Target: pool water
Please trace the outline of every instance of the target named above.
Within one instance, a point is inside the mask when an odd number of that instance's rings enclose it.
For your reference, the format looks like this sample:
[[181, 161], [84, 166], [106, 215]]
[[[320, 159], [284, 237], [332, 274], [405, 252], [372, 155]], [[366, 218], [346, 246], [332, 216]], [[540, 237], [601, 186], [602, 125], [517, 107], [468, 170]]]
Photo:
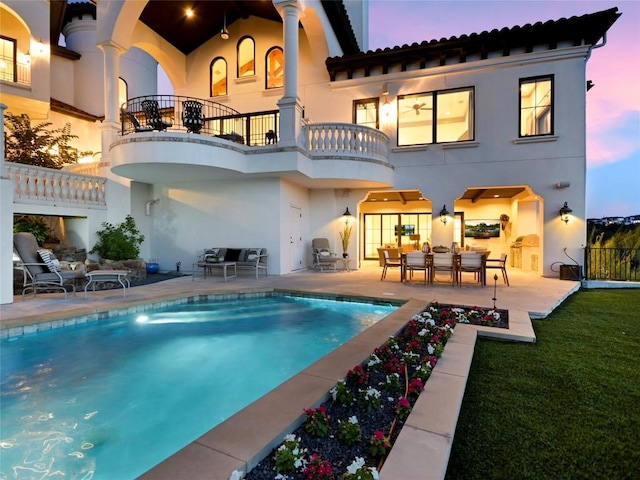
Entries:
[[188, 304], [2, 340], [0, 344], [1, 391], [0, 478], [130, 479], [137, 477], [252, 402], [393, 311], [397, 307], [296, 297], [272, 297], [209, 303]]

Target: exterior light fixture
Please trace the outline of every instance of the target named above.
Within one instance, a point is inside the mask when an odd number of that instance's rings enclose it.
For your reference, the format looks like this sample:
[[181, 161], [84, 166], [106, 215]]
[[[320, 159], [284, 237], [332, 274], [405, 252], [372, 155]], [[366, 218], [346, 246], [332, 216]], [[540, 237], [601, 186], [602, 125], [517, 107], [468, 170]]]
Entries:
[[348, 206], [345, 211], [342, 215], [346, 224], [348, 224], [352, 215], [348, 208]]
[[225, 40], [229, 39], [230, 36], [228, 31], [226, 27], [226, 12], [224, 15], [224, 19], [223, 28], [220, 33], [220, 35], [221, 39]]
[[447, 216], [448, 216], [450, 212], [446, 209], [446, 205], [443, 205], [443, 207], [439, 213], [440, 217], [440, 220], [445, 226], [447, 222]]
[[567, 201], [566, 203], [565, 201], [563, 206], [559, 211], [560, 219], [566, 224], [568, 223], [570, 218], [569, 214], [572, 213], [572, 209], [568, 207]]

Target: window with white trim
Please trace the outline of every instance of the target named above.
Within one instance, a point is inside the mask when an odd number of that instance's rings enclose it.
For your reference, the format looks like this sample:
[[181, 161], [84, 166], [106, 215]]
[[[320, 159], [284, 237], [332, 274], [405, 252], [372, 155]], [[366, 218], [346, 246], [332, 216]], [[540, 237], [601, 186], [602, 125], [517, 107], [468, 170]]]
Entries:
[[554, 130], [553, 119], [553, 75], [541, 77], [520, 79], [520, 117], [519, 136], [523, 137], [545, 135], [552, 135]]

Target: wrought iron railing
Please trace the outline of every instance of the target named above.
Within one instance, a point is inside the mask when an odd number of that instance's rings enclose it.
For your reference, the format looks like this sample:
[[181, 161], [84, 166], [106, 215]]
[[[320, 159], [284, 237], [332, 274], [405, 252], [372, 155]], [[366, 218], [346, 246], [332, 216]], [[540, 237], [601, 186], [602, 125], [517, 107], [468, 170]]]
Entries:
[[[212, 101], [183, 96], [174, 96], [157, 95], [138, 97], [128, 100], [121, 112], [122, 135], [134, 133], [153, 131], [175, 131], [190, 132], [196, 134], [223, 138], [252, 146], [276, 143], [279, 137], [279, 111], [275, 110], [243, 114], [225, 105]], [[149, 117], [149, 110], [144, 108], [148, 101], [155, 102], [159, 116], [157, 121]], [[196, 104], [198, 108], [195, 118], [187, 106]]]
[[0, 80], [24, 85], [31, 85], [31, 68], [30, 64], [21, 63], [12, 61], [11, 57], [0, 55]]
[[587, 246], [585, 249], [585, 279], [590, 280], [638, 281], [640, 281], [640, 249], [628, 248], [600, 248]]
[[106, 207], [106, 178], [72, 173], [67, 171], [5, 162], [6, 175], [14, 182], [14, 202], [25, 203], [76, 206]]

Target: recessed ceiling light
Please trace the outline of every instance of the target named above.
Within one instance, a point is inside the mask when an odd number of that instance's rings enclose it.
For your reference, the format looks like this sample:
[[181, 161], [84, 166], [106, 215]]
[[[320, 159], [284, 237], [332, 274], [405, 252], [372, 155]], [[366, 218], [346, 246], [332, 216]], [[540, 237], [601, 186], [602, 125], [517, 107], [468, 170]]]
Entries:
[[191, 8], [187, 8], [185, 11], [185, 14], [187, 18], [191, 18], [194, 14], [193, 10]]
[[494, 194], [493, 196], [494, 198], [498, 198], [501, 196], [498, 194]]

